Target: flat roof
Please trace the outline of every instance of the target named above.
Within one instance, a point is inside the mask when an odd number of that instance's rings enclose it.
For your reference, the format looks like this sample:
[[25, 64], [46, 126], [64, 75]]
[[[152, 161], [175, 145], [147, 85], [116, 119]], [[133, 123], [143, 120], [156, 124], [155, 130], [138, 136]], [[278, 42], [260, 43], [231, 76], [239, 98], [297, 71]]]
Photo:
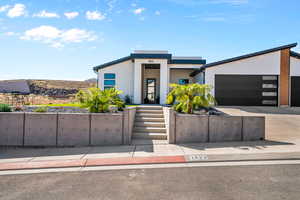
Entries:
[[168, 64], [206, 64], [206, 60], [201, 58], [202, 57], [173, 57], [172, 54], [169, 54], [168, 51], [151, 51], [137, 50], [139, 51], [135, 51], [128, 56], [109, 62], [96, 66], [93, 68], [95, 72], [100, 69], [108, 67], [112, 65], [120, 63], [126, 61], [134, 59], [166, 59], [168, 60]]

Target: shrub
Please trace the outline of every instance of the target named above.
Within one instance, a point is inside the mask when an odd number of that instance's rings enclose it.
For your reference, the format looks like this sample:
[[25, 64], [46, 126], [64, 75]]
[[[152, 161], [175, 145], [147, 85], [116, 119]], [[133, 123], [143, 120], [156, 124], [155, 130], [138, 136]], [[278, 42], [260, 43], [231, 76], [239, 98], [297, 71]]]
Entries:
[[21, 106], [17, 106], [14, 108], [15, 109], [13, 110], [18, 112], [19, 110], [19, 112], [24, 110], [23, 109]]
[[44, 113], [48, 111], [48, 107], [44, 106], [40, 106], [42, 107], [39, 107], [33, 110], [33, 112], [35, 112]]
[[10, 106], [7, 104], [0, 104], [0, 112], [11, 112], [12, 111]]
[[114, 88], [106, 89], [105, 90], [101, 90], [98, 88], [90, 88], [86, 91], [81, 90], [76, 94], [76, 98], [79, 102], [83, 108], [88, 108], [89, 112], [94, 113], [98, 113], [109, 112], [110, 108], [110, 106], [117, 106], [118, 110], [122, 110], [125, 106], [124, 102], [119, 96], [119, 94], [123, 93], [121, 91]]
[[132, 104], [132, 98], [128, 95], [126, 95], [124, 101], [125, 99], [125, 102], [128, 106], [128, 104]]
[[190, 114], [192, 114], [195, 109], [203, 108], [211, 106], [215, 104], [216, 102], [214, 98], [210, 93], [212, 87], [208, 85], [202, 84], [188, 84], [184, 85], [172, 84], [170, 86], [172, 89], [168, 95], [167, 98], [167, 103], [169, 104], [173, 104], [173, 108], [178, 112], [182, 112]]

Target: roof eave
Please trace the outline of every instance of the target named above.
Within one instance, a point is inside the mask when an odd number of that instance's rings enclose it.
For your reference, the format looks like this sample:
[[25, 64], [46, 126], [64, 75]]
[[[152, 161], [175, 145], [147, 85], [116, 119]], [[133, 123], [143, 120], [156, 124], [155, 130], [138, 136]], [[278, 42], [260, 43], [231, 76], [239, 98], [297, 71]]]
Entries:
[[291, 44], [290, 44], [274, 48], [261, 51], [260, 51], [253, 53], [248, 54], [223, 60], [216, 62], [210, 63], [203, 66], [202, 67], [206, 69], [206, 68], [213, 67], [219, 65], [228, 63], [244, 59], [253, 57], [270, 53], [278, 51], [285, 49], [290, 49], [297, 46], [297, 43], [293, 43]]

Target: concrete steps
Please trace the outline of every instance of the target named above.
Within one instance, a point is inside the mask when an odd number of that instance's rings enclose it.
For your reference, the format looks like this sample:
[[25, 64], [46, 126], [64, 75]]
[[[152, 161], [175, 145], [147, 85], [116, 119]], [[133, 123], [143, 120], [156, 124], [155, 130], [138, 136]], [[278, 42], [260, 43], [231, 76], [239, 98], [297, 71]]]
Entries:
[[137, 108], [132, 138], [134, 139], [151, 140], [167, 140], [166, 128], [165, 123], [162, 107], [160, 106], [138, 106]]
[[142, 117], [136, 117], [135, 120], [136, 123], [143, 122], [158, 122], [165, 123], [165, 122], [164, 118], [156, 118]]
[[153, 132], [151, 133], [165, 133], [166, 135], [166, 128], [156, 127], [139, 127], [135, 126], [133, 131], [136, 132], [149, 133]]
[[141, 117], [156, 118], [164, 118], [164, 115], [162, 114], [158, 114], [154, 113], [156, 114], [150, 113], [140, 113], [137, 109], [136, 116], [137, 117]]
[[164, 133], [143, 133], [145, 132], [141, 133], [135, 132], [133, 135], [133, 139], [143, 139], [158, 140], [167, 140], [167, 135]]
[[154, 122], [144, 121], [142, 122], [137, 122], [135, 123], [135, 127], [158, 127], [165, 128], [165, 123], [163, 122]]

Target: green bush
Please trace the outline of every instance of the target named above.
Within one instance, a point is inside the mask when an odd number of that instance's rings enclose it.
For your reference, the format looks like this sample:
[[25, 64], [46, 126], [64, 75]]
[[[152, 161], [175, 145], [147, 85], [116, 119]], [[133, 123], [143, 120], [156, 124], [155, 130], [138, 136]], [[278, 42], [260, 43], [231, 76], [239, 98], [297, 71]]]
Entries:
[[48, 107], [42, 106], [40, 107], [39, 107], [33, 110], [33, 112], [35, 112], [44, 113], [48, 111]]
[[11, 112], [12, 111], [11, 107], [7, 104], [0, 104], [0, 112]]
[[204, 84], [188, 84], [184, 85], [172, 84], [170, 86], [172, 90], [170, 92], [167, 97], [167, 104], [173, 104], [173, 108], [178, 112], [184, 112], [182, 113], [192, 114], [194, 110], [211, 106], [213, 106], [216, 102], [214, 98], [210, 93], [212, 87], [208, 85]]
[[88, 108], [89, 112], [94, 113], [98, 113], [109, 112], [111, 106], [117, 106], [118, 110], [123, 110], [124, 106], [125, 108], [125, 104], [124, 102], [119, 96], [119, 94], [123, 93], [121, 91], [114, 88], [107, 89], [103, 90], [101, 90], [98, 88], [90, 88], [86, 91], [81, 90], [76, 94], [76, 98], [79, 102], [83, 108]]
[[124, 100], [126, 104], [126, 105], [131, 104], [132, 104], [132, 98], [128, 95], [126, 95], [124, 99]]

